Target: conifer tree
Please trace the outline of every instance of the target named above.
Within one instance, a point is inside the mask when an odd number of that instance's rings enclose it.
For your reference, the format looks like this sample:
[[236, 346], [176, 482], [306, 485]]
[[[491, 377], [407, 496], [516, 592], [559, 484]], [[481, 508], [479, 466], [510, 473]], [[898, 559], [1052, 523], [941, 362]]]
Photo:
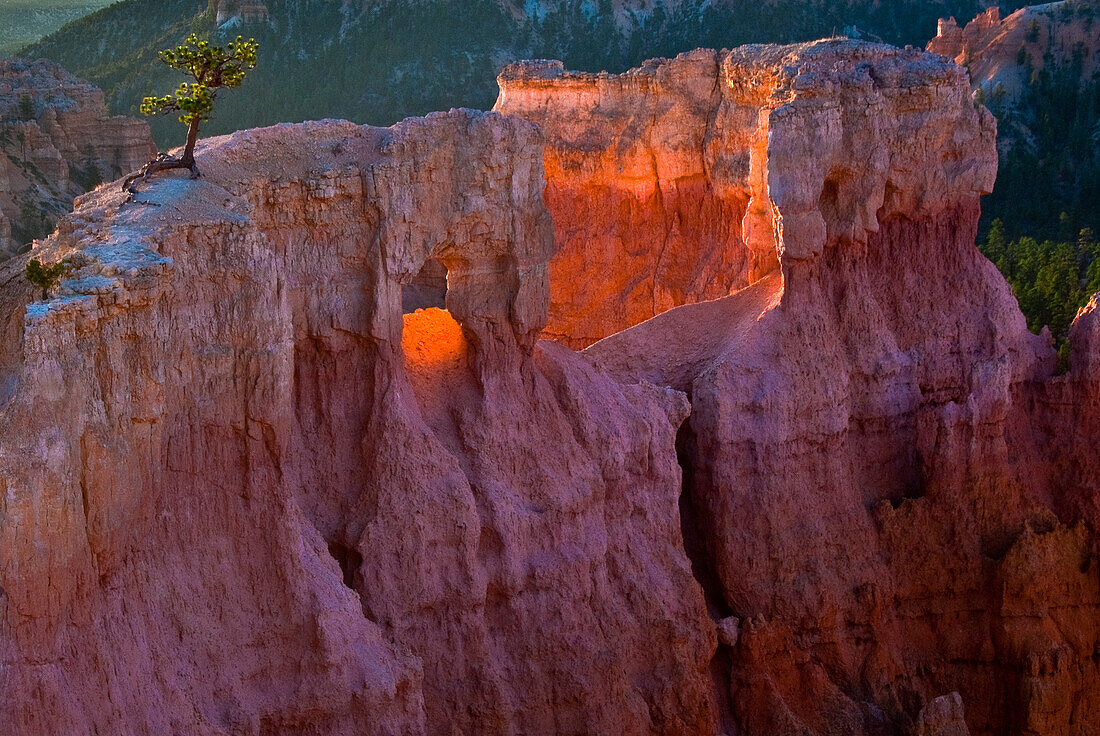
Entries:
[[37, 259], [31, 259], [25, 269], [25, 276], [31, 284], [42, 289], [42, 296], [43, 300], [49, 299], [49, 291], [56, 286], [66, 269], [64, 263], [57, 263], [50, 266], [45, 266]]
[[173, 169], [189, 169], [196, 178], [200, 175], [195, 162], [194, 153], [202, 121], [210, 119], [219, 89], [238, 87], [242, 84], [247, 72], [255, 67], [258, 44], [254, 39], [244, 40], [240, 35], [225, 47], [213, 45], [191, 33], [182, 44], [173, 49], [165, 49], [159, 53], [160, 60], [171, 68], [181, 71], [195, 81], [181, 83], [175, 92], [167, 95], [145, 97], [140, 108], [141, 114], [152, 115], [179, 111], [179, 119], [187, 128], [187, 137], [182, 155], [177, 158], [162, 154], [136, 174], [126, 178], [123, 187], [132, 192], [134, 184], [158, 172]]

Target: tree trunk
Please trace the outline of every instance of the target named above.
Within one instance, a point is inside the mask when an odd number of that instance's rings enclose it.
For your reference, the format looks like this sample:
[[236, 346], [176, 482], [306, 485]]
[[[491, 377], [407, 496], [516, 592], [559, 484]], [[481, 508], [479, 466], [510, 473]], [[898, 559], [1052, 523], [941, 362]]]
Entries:
[[194, 151], [197, 141], [199, 130], [200, 120], [195, 116], [189, 125], [185, 148], [180, 162], [182, 163], [184, 167], [190, 168], [194, 167], [195, 160], [194, 157]]

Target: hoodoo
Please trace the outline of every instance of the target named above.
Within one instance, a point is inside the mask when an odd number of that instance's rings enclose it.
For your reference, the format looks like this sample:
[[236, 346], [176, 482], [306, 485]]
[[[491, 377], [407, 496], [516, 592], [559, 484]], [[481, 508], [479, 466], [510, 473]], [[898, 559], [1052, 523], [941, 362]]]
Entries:
[[1003, 19], [997, 7], [990, 8], [962, 27], [952, 18], [940, 20], [939, 34], [928, 43], [928, 50], [954, 59], [969, 70], [974, 85], [981, 88], [987, 99], [997, 103], [1011, 102], [1026, 92], [1034, 76], [1044, 71], [1050, 73], [1070, 69], [1083, 81], [1093, 79], [1100, 70], [1100, 24], [1095, 23], [1097, 8], [1091, 3], [1062, 0], [1022, 8]]
[[[1088, 734], [1100, 729], [1100, 538], [1100, 307], [1095, 298], [1074, 324], [1066, 367], [1043, 336], [1029, 334], [1006, 282], [974, 246], [980, 200], [996, 175], [995, 120], [972, 100], [965, 73], [944, 57], [841, 40], [794, 46], [694, 52], [620, 75], [579, 75], [542, 61], [504, 71], [498, 114], [454, 110], [380, 129], [333, 121], [252, 130], [199, 143], [203, 180], [156, 179], [130, 201], [116, 184], [93, 192], [31, 256], [71, 266], [58, 298], [40, 302], [19, 276], [23, 258], [0, 269], [0, 734], [496, 734]], [[402, 302], [438, 289], [446, 271], [445, 307], [403, 313]]]

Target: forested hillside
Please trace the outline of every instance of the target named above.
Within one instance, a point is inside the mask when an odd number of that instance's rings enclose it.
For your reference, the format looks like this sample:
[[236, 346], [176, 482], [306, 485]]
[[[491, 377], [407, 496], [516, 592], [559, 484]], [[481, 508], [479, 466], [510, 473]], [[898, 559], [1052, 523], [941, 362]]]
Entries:
[[1083, 85], [1072, 67], [1037, 73], [1018, 104], [994, 105], [1005, 141], [996, 190], [982, 202], [985, 215], [983, 250], [1009, 278], [1033, 330], [1049, 324], [1057, 340], [1063, 340], [1077, 311], [1100, 286], [1100, 247], [1095, 239], [1100, 227], [1100, 83], [1092, 79]]
[[[730, 47], [751, 42], [788, 42], [844, 33], [900, 44], [922, 45], [935, 33], [937, 17], [948, 13], [968, 18], [983, 7], [979, 0], [848, 0], [839, 3], [822, 0], [746, 0], [658, 2], [651, 10], [614, 12], [611, 1], [551, 0], [523, 4], [531, 15], [514, 12], [513, 5], [496, 0], [385, 0], [338, 3], [321, 0], [267, 0], [268, 20], [223, 28], [223, 35], [245, 32], [261, 41], [261, 61], [245, 92], [225, 98], [209, 131], [218, 132], [278, 122], [341, 116], [364, 123], [389, 124], [407, 116], [455, 106], [490, 107], [496, 95], [495, 74], [507, 62], [532, 56], [560, 58], [573, 69], [621, 71], [653, 56], [668, 56], [697, 46]], [[23, 53], [46, 56], [105, 88], [113, 111], [135, 113], [143, 94], [172, 85], [174, 79], [154, 64], [156, 50], [194, 30], [215, 34], [215, 15], [205, 0], [126, 0], [68, 26]], [[170, 121], [157, 121], [153, 131], [162, 143], [175, 142], [179, 131]]]
[[0, 0], [0, 57], [11, 55], [27, 44], [55, 31], [70, 22], [105, 6], [113, 0]]
[[983, 250], [1007, 276], [1033, 331], [1049, 325], [1056, 340], [1062, 342], [1077, 311], [1100, 286], [1100, 246], [1095, 233], [1100, 233], [1100, 83], [1095, 74], [1100, 43], [1100, 3], [1083, 0], [1071, 0], [1034, 7], [1002, 20], [986, 34], [994, 39], [988, 46], [965, 51], [976, 68], [975, 79], [986, 79], [977, 96], [999, 119], [1000, 166], [995, 192], [983, 200], [983, 223], [980, 241]]

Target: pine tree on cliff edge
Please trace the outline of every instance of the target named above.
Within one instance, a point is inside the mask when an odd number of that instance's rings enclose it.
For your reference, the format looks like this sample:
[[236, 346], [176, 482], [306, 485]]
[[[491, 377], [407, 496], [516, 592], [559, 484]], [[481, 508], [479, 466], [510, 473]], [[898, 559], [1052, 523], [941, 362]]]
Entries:
[[154, 96], [145, 97], [140, 107], [141, 113], [148, 116], [170, 112], [180, 112], [179, 120], [187, 127], [187, 139], [182, 155], [178, 158], [162, 154], [124, 181], [123, 188], [133, 193], [135, 184], [158, 172], [174, 169], [189, 169], [194, 179], [200, 175], [195, 162], [194, 153], [201, 123], [210, 119], [218, 89], [240, 87], [248, 70], [255, 68], [258, 44], [254, 39], [245, 40], [239, 36], [225, 47], [215, 46], [191, 33], [180, 46], [158, 52], [161, 62], [193, 78], [194, 82], [183, 82], [174, 93], [158, 97]]
[[37, 259], [33, 259], [28, 262], [24, 272], [26, 279], [33, 285], [42, 289], [42, 300], [49, 300], [49, 291], [56, 286], [68, 268], [64, 263], [57, 263], [47, 267]]

